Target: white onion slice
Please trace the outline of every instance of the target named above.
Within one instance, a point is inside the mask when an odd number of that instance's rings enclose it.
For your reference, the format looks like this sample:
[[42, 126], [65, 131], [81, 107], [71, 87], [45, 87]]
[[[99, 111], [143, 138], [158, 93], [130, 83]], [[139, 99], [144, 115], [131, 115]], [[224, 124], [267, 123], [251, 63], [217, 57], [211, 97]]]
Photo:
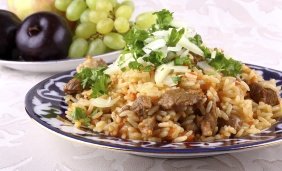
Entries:
[[205, 61], [200, 61], [202, 62], [199, 62], [198, 61], [197, 66], [203, 70], [205, 74], [215, 74], [218, 72], [216, 70]]
[[170, 32], [166, 30], [160, 30], [162, 31], [158, 31], [151, 33], [157, 38], [167, 38], [169, 36]]
[[146, 45], [143, 49], [143, 50], [146, 54], [150, 54], [151, 52], [152, 51], [153, 51], [166, 46], [166, 41], [163, 39], [159, 39], [155, 40], [152, 42]]
[[173, 72], [178, 73], [185, 73], [190, 71], [187, 66], [170, 66], [170, 69], [174, 70], [173, 71]]
[[173, 81], [172, 77], [168, 76], [164, 79], [163, 83], [168, 86], [172, 87], [178, 85]]
[[180, 46], [176, 46], [174, 47], [168, 47], [167, 49], [168, 51], [172, 51], [177, 52], [181, 50], [183, 48]]
[[108, 68], [103, 72], [106, 74], [111, 75], [116, 73], [120, 71], [120, 69], [117, 65], [113, 64], [109, 65]]
[[165, 64], [161, 65], [157, 68], [155, 72], [155, 76], [154, 76], [156, 84], [158, 85], [162, 84], [164, 80], [172, 71], [171, 67], [170, 69], [171, 64]]
[[109, 99], [104, 99], [100, 97], [93, 99], [90, 100], [91, 105], [92, 105], [99, 108], [105, 108], [112, 107], [120, 98], [118, 97], [114, 99], [108, 98]]
[[202, 50], [196, 45], [191, 42], [185, 37], [184, 36], [179, 40], [178, 45], [179, 45], [189, 50], [198, 55], [203, 56], [204, 56], [204, 54]]

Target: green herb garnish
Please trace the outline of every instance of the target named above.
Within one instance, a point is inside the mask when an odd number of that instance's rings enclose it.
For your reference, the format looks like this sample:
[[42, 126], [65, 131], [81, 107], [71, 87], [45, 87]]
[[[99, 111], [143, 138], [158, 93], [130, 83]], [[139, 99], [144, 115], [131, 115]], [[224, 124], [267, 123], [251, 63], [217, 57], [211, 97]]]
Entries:
[[[133, 61], [128, 64], [129, 68], [139, 70], [144, 67], [143, 66], [143, 65], [138, 62], [137, 61], [138, 58], [143, 56], [146, 53], [143, 51], [143, 47], [145, 46], [144, 42], [149, 36], [150, 35], [148, 31], [138, 29], [134, 27], [124, 36], [124, 38], [126, 42], [126, 46], [124, 50], [122, 55], [127, 54], [125, 53], [130, 53], [133, 55], [134, 61]], [[122, 65], [124, 61], [124, 56], [121, 56], [119, 61], [119, 65]]]
[[171, 33], [168, 40], [167, 45], [172, 47], [176, 46], [176, 45], [179, 41], [183, 35], [185, 31], [185, 29], [183, 28], [180, 30], [178, 32], [176, 28], [173, 28], [171, 31]]
[[196, 45], [203, 51], [204, 55], [204, 57], [208, 59], [211, 58], [211, 54], [210, 49], [204, 46], [203, 43], [201, 36], [198, 34], [196, 34], [193, 38], [189, 38], [190, 41]]
[[92, 97], [95, 98], [108, 93], [108, 85], [110, 82], [110, 77], [108, 75], [104, 74], [99, 76], [98, 76], [96, 81], [94, 83], [91, 88], [92, 90]]
[[[190, 66], [198, 61], [196, 60], [193, 62], [189, 57], [189, 53], [186, 57], [181, 57], [177, 56], [177, 53], [169, 51], [165, 51], [165, 53], [159, 50], [154, 50], [147, 54], [143, 50], [147, 43], [145, 41], [146, 39], [151, 38], [154, 40], [159, 38], [154, 36], [154, 32], [163, 30], [168, 31], [170, 28], [171, 30], [169, 37], [165, 39], [167, 47], [175, 47], [179, 41], [185, 33], [185, 28], [176, 28], [171, 25], [173, 18], [173, 13], [165, 9], [154, 13], [157, 17], [156, 23], [150, 29], [146, 30], [141, 30], [133, 26], [130, 31], [126, 34], [124, 38], [126, 42], [126, 46], [123, 52], [123, 54], [131, 53], [134, 59], [134, 60], [128, 63], [128, 68], [143, 71], [150, 71], [159, 66], [166, 63], [173, 61], [174, 65], [183, 66]], [[198, 33], [194, 36], [189, 38], [189, 41], [199, 47], [203, 52], [203, 60], [213, 67], [218, 71], [226, 75], [231, 76], [235, 76], [241, 72], [242, 64], [234, 59], [229, 59], [225, 57], [223, 53], [219, 52], [218, 51], [214, 58], [212, 58], [212, 50], [205, 46], [201, 37]], [[125, 57], [121, 56], [118, 62], [118, 66], [123, 66], [126, 61]], [[142, 58], [146, 62], [151, 63], [151, 65], [147, 66], [142, 63], [138, 62], [138, 58]], [[87, 86], [89, 80], [85, 80], [83, 83]], [[179, 78], [174, 78], [173, 77], [174, 81], [178, 81]], [[190, 54], [194, 55], [192, 50]], [[126, 70], [123, 67], [122, 70]], [[181, 50], [185, 50], [185, 48]]]
[[144, 72], [151, 72], [154, 68], [154, 66], [152, 65], [147, 65], [149, 66], [145, 66], [143, 69]]
[[200, 48], [203, 52], [204, 53], [204, 57], [208, 59], [211, 58], [211, 52], [209, 48], [204, 46], [200, 46]]
[[133, 27], [126, 35], [125, 33], [124, 39], [126, 43], [126, 46], [124, 50], [124, 53], [132, 53], [134, 58], [137, 59], [137, 58], [142, 56], [145, 54], [143, 50], [144, 44], [144, 40], [146, 40], [149, 36], [150, 35], [148, 31], [142, 30], [136, 29], [138, 28]]
[[223, 53], [217, 51], [216, 57], [209, 62], [209, 64], [213, 67], [218, 71], [223, 73], [224, 75], [231, 76], [235, 76], [241, 73], [242, 64], [240, 62], [233, 59], [232, 58], [228, 59], [225, 57]]
[[83, 120], [83, 122], [86, 126], [90, 124], [90, 118], [88, 118], [85, 110], [81, 108], [77, 107], [76, 107], [72, 114], [73, 120], [78, 121]]
[[104, 74], [104, 69], [105, 71], [106, 67], [99, 67], [97, 68], [92, 68], [94, 69], [89, 68], [85, 68], [80, 71], [82, 72], [77, 73], [75, 77], [79, 79], [81, 81], [82, 85], [83, 88], [86, 89], [91, 88], [92, 90], [92, 97], [95, 98], [107, 93], [108, 86], [110, 82], [110, 77], [106, 74]]
[[81, 81], [81, 86], [82, 84], [83, 89], [88, 88], [90, 87], [93, 81], [93, 79], [91, 78], [93, 74], [91, 69], [89, 68], [84, 68], [83, 70], [75, 75], [75, 77]]
[[[161, 9], [163, 10], [153, 13], [157, 15], [157, 20], [156, 22], [160, 30], [163, 29], [167, 29], [171, 27], [170, 25], [173, 19], [173, 12], [172, 14], [169, 10], [163, 9]], [[156, 27], [155, 25], [154, 27]]]
[[144, 66], [143, 65], [136, 61], [131, 61], [133, 62], [129, 62], [128, 67], [129, 65], [129, 68], [137, 70], [142, 70], [140, 69]]
[[144, 57], [143, 59], [147, 62], [150, 62], [156, 66], [158, 66], [166, 62], [165, 59], [166, 56], [161, 52], [159, 51], [152, 51], [148, 57]]
[[175, 77], [171, 77], [171, 78], [173, 82], [173, 83], [178, 84], [181, 79], [179, 76], [173, 76]]
[[200, 47], [201, 46], [203, 42], [201, 36], [198, 34], [196, 34], [193, 38], [189, 38], [190, 41], [196, 45]]
[[183, 57], [176, 57], [174, 60], [174, 64], [178, 66], [183, 66], [183, 65], [187, 66], [191, 65], [191, 59], [187, 56]]
[[128, 64], [128, 65], [130, 69], [137, 70], [141, 71], [148, 72], [152, 71], [154, 68], [154, 66], [153, 65], [149, 65], [145, 66], [141, 64], [136, 61], [133, 61]]

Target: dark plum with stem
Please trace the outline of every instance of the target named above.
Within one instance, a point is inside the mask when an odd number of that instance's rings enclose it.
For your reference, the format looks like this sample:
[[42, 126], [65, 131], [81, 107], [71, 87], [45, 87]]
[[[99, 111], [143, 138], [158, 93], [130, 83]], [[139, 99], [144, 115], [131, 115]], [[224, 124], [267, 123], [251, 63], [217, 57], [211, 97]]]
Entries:
[[20, 53], [21, 57], [25, 60], [30, 61], [34, 61], [55, 60], [67, 58], [68, 52], [69, 47], [72, 41], [72, 34], [68, 24], [65, 19], [58, 15], [53, 13], [47, 12], [38, 12], [26, 18], [18, 30], [16, 36], [16, 43]]
[[19, 26], [21, 22], [21, 20], [14, 14], [8, 11], [4, 10], [0, 10], [0, 58], [3, 59], [9, 60], [14, 59], [13, 54], [16, 50], [15, 40], [15, 36], [17, 29]]

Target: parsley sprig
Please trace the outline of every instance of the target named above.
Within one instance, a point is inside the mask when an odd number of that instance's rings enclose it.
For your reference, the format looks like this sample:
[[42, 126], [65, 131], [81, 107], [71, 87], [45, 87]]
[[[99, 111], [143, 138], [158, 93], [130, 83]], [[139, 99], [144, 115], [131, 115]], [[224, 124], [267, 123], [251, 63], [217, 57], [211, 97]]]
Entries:
[[126, 43], [126, 46], [123, 53], [132, 53], [134, 58], [136, 59], [139, 57], [143, 56], [146, 53], [141, 49], [145, 46], [144, 42], [150, 35], [150, 33], [149, 32], [145, 30], [141, 30], [134, 27], [126, 34], [125, 33], [124, 39]]
[[109, 75], [105, 74], [104, 73], [104, 69], [105, 71], [106, 67], [100, 67], [96, 68], [85, 68], [75, 75], [75, 77], [81, 81], [81, 86], [82, 84], [83, 89], [87, 89], [91, 88], [92, 90], [92, 97], [95, 98], [100, 96], [104, 94], [107, 94], [108, 90], [108, 86], [110, 82], [110, 78]]
[[83, 124], [87, 126], [89, 125], [91, 120], [88, 117], [85, 110], [79, 107], [76, 107], [72, 114], [72, 117], [74, 121], [78, 121], [83, 120]]
[[[156, 23], [151, 29], [145, 30], [141, 30], [134, 27], [126, 34], [125, 34], [124, 38], [126, 43], [126, 46], [123, 52], [123, 54], [130, 53], [133, 55], [134, 61], [129, 62], [128, 67], [131, 69], [146, 71], [150, 71], [157, 66], [158, 66], [166, 62], [164, 54], [161, 52], [155, 51], [151, 52], [149, 56], [142, 58], [147, 62], [149, 62], [153, 64], [153, 65], [144, 66], [140, 63], [138, 62], [138, 58], [142, 57], [146, 54], [143, 50], [144, 45], [145, 47], [145, 40], [150, 37], [152, 32], [159, 30], [166, 30], [173, 27], [170, 25], [173, 19], [173, 14], [169, 11], [165, 9], [163, 9], [163, 10], [153, 13], [157, 15], [157, 19]], [[183, 35], [185, 30], [183, 29], [182, 29], [178, 31], [174, 28], [171, 34], [170, 39], [168, 43], [168, 45], [173, 46], [175, 46], [180, 39], [182, 35]], [[120, 65], [123, 61], [119, 61]], [[124, 59], [121, 56], [120, 60]]]
[[227, 76], [235, 76], [241, 73], [242, 64], [238, 61], [235, 60], [231, 58], [227, 58], [223, 53], [217, 50], [216, 49], [216, 54], [215, 58], [212, 59], [211, 56], [211, 50], [207, 47], [203, 45], [203, 43], [202, 39], [200, 35], [196, 34], [193, 38], [190, 38], [190, 41], [199, 47], [204, 53], [204, 57], [212, 67], [213, 67], [218, 71], [222, 73]]
[[161, 9], [163, 10], [153, 13], [157, 15], [157, 20], [156, 22], [157, 24], [153, 26], [154, 30], [158, 29], [161, 30], [165, 29], [166, 30], [171, 27], [170, 25], [173, 19], [173, 13], [172, 13], [169, 11], [165, 9]]
[[174, 60], [174, 64], [177, 66], [190, 66], [191, 64], [191, 59], [187, 56], [183, 57], [176, 57]]
[[[130, 53], [133, 55], [134, 61], [129, 62], [128, 67], [132, 69], [141, 70], [145, 67], [137, 61], [138, 58], [143, 56], [145, 53], [143, 50], [144, 45], [145, 47], [145, 42], [144, 42], [150, 35], [149, 31], [137, 29], [138, 28], [133, 27], [126, 35], [125, 33], [124, 39], [126, 43], [126, 45], [122, 55], [125, 55], [126, 53]], [[119, 65], [122, 65], [124, 61], [124, 56], [121, 56], [119, 62], [118, 60]]]
[[175, 83], [177, 86], [177, 83], [178, 85], [181, 79], [179, 76], [175, 76], [171, 78], [174, 84]]
[[158, 66], [166, 62], [165, 60], [166, 58], [164, 57], [166, 57], [162, 52], [156, 51], [152, 51], [148, 57], [144, 57], [143, 59], [147, 62], [150, 62], [156, 66]]
[[218, 71], [219, 71], [225, 75], [230, 76], [235, 76], [241, 73], [242, 64], [238, 61], [234, 60], [235, 59], [229, 58], [229, 59], [225, 57], [223, 53], [217, 51], [216, 57], [215, 58], [210, 60], [209, 64], [213, 67]]
[[201, 46], [203, 43], [201, 36], [198, 34], [195, 35], [195, 36], [189, 39], [191, 42], [198, 46]]
[[185, 29], [183, 28], [178, 31], [177, 30], [176, 28], [173, 28], [170, 35], [168, 40], [167, 45], [172, 47], [176, 46], [176, 45], [179, 41], [185, 32]]

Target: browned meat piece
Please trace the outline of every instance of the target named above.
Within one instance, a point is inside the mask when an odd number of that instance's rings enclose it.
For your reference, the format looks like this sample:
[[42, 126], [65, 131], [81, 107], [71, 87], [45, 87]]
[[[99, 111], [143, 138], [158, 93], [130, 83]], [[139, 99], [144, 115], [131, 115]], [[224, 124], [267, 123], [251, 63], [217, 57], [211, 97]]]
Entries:
[[77, 94], [81, 92], [82, 92], [83, 89], [82, 88], [80, 80], [76, 78], [71, 79], [66, 85], [65, 84], [64, 91], [67, 95], [68, 94], [72, 95]]
[[107, 65], [105, 61], [102, 59], [95, 59], [89, 56], [88, 56], [86, 60], [81, 64], [77, 67], [77, 72], [79, 72], [84, 68], [96, 68], [101, 66], [105, 66]]
[[130, 106], [130, 110], [131, 110], [139, 114], [145, 114], [143, 113], [147, 110], [145, 109], [149, 109], [153, 107], [152, 106], [151, 98], [147, 96], [139, 96], [133, 103], [131, 107]]
[[91, 64], [91, 68], [96, 68], [102, 66], [107, 66], [107, 63], [102, 59], [93, 59]]
[[204, 95], [202, 91], [200, 90], [189, 90], [187, 91], [183, 89], [179, 88], [180, 89], [174, 89], [166, 91], [160, 98], [160, 99], [158, 103], [162, 108], [166, 110], [173, 109], [177, 111], [185, 111], [187, 108], [187, 106], [190, 106], [195, 104], [202, 100], [204, 97]]
[[273, 90], [269, 88], [265, 88], [263, 87], [258, 83], [253, 83], [249, 85], [250, 89], [250, 98], [254, 100], [256, 103], [263, 102], [272, 106], [277, 105], [280, 103], [279, 100], [277, 93]]
[[232, 115], [229, 117], [229, 120], [224, 120], [223, 118], [219, 118], [218, 120], [218, 124], [219, 128], [224, 126], [226, 125], [230, 126], [234, 128], [238, 131], [241, 127], [243, 123], [242, 122], [239, 117]]
[[149, 136], [151, 136], [153, 132], [153, 130], [156, 124], [156, 120], [155, 117], [151, 117], [153, 118], [147, 118], [142, 121], [142, 122], [138, 124], [138, 128], [140, 131], [141, 132], [146, 135]]
[[192, 61], [195, 66], [198, 62], [205, 60], [203, 59], [205, 58], [192, 52], [190, 52], [193, 57], [193, 60]]
[[195, 133], [197, 133], [199, 130], [198, 126], [193, 122], [191, 123], [186, 126], [185, 125], [185, 130], [190, 131], [190, 130], [194, 132]]
[[119, 112], [120, 113], [127, 110], [130, 110], [130, 106], [128, 105], [126, 105], [122, 107], [121, 108]]
[[216, 105], [214, 104], [212, 108], [211, 112], [207, 113], [203, 116], [197, 116], [196, 121], [199, 128], [200, 126], [203, 137], [204, 136], [211, 136], [215, 134], [216, 133], [215, 129], [217, 125], [217, 119], [216, 109]]

